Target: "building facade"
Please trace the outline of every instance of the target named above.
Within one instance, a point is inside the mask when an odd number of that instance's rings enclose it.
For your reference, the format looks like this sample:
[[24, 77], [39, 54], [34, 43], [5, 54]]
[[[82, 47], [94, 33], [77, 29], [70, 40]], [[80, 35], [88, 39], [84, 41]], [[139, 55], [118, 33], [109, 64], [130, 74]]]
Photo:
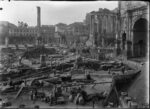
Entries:
[[52, 43], [54, 42], [55, 28], [55, 26], [53, 25], [42, 25], [41, 28], [42, 33], [41, 34], [44, 38], [44, 42], [45, 44]]
[[[70, 41], [74, 43], [85, 43], [89, 36], [88, 26], [84, 23], [82, 22], [77, 22], [73, 23], [68, 26], [70, 28], [68, 30], [70, 31], [67, 33], [71, 34], [71, 35]], [[69, 38], [70, 36], [66, 37]]]
[[67, 24], [61, 23], [59, 23], [55, 25], [55, 42], [58, 44], [66, 44], [66, 38], [65, 33], [67, 29]]
[[9, 34], [8, 41], [9, 39], [9, 44], [34, 44], [35, 43], [35, 39], [37, 35], [37, 30], [38, 32], [37, 28], [31, 27], [26, 28], [22, 27], [23, 28], [19, 27], [15, 27], [17, 28], [9, 28]]
[[[34, 44], [36, 43], [36, 39], [38, 36], [38, 28], [36, 27], [17, 27], [15, 28], [9, 28], [9, 44]], [[40, 34], [42, 39], [41, 39], [45, 45], [46, 44], [51, 43], [54, 37], [55, 29], [55, 27], [50, 25], [51, 26], [47, 25], [42, 25], [40, 29], [41, 33]]]
[[82, 22], [75, 22], [73, 23], [68, 25], [61, 23], [57, 24], [55, 28], [55, 38], [56, 38], [58, 43], [63, 44], [71, 45], [75, 43], [84, 42], [85, 42], [89, 35], [89, 32], [87, 26]]
[[65, 33], [65, 32], [67, 28], [67, 24], [61, 23], [59, 23], [55, 25], [55, 32], [64, 33]]
[[5, 43], [6, 41], [7, 43], [7, 38], [9, 35], [9, 28], [16, 28], [17, 26], [13, 24], [6, 21], [0, 21], [0, 45], [4, 45]]

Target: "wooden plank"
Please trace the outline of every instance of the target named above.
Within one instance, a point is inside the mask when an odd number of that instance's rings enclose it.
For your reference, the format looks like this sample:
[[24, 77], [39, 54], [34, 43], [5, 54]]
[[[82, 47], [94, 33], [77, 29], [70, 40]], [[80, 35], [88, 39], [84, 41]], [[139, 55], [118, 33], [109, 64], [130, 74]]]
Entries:
[[16, 97], [14, 98], [17, 99], [23, 90], [24, 86], [22, 86], [17, 93]]
[[112, 81], [106, 81], [104, 82], [91, 83], [80, 83], [74, 84], [62, 85], [62, 87], [69, 87], [74, 86], [87, 85], [100, 84], [105, 84], [112, 83]]

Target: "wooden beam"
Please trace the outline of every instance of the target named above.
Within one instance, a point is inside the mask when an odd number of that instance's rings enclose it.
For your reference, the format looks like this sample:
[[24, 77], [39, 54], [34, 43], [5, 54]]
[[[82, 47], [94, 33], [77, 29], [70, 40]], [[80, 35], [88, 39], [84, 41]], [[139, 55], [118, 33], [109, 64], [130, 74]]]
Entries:
[[62, 85], [62, 87], [70, 87], [74, 86], [87, 85], [100, 84], [105, 84], [112, 83], [112, 81], [105, 81], [107, 82], [103, 82], [91, 83], [82, 83], [74, 84]]

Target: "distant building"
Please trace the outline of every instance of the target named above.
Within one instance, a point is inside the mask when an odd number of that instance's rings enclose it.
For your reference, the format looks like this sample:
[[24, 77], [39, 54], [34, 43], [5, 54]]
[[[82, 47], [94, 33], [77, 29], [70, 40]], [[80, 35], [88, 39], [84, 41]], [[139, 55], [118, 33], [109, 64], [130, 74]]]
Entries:
[[[36, 43], [36, 39], [38, 35], [38, 29], [37, 27], [27, 26], [22, 26], [21, 27], [20, 22], [18, 26], [15, 26], [15, 25], [8, 22], [0, 22], [0, 44], [6, 44], [4, 45], [11, 44], [16, 44], [14, 45], [21, 44], [32, 44], [32, 45]], [[40, 29], [41, 33], [41, 37], [44, 42], [44, 44], [52, 43], [54, 40], [55, 30], [55, 26], [51, 25], [42, 25]]]
[[15, 27], [17, 28], [10, 28], [9, 31], [9, 36], [11, 37], [15, 36], [13, 37], [24, 36], [36, 36], [37, 34], [37, 29], [35, 27], [21, 28]]
[[55, 42], [59, 44], [67, 44], [66, 37], [65, 32], [66, 34], [67, 28], [67, 24], [61, 23], [59, 23], [55, 25], [55, 37], [54, 35], [55, 39]]
[[69, 32], [72, 36], [71, 37], [73, 43], [75, 41], [79, 43], [79, 42], [83, 42], [81, 43], [86, 42], [87, 38], [88, 40], [89, 34], [88, 28], [86, 24], [82, 22], [76, 22], [69, 25], [69, 29], [70, 27]]
[[74, 23], [67, 25], [62, 23], [56, 24], [55, 29], [55, 37], [57, 41], [57, 43], [71, 45], [77, 42], [79, 43], [80, 42], [86, 42], [87, 38], [89, 37], [89, 33], [88, 28], [86, 24], [82, 22], [74, 22]]
[[73, 34], [74, 35], [78, 35], [76, 36], [80, 35], [82, 36], [83, 35], [88, 35], [88, 27], [82, 22], [76, 22], [69, 25], [69, 28], [70, 26]]
[[34, 44], [35, 42], [35, 38], [37, 35], [37, 29], [34, 27], [20, 28], [22, 27], [17, 27], [15, 28], [9, 28], [9, 44]]
[[9, 35], [9, 28], [16, 28], [17, 26], [9, 22], [5, 21], [0, 21], [0, 45], [4, 45], [5, 43], [6, 41], [7, 43], [7, 38]]
[[45, 44], [52, 43], [54, 42], [55, 28], [55, 26], [53, 25], [42, 25], [41, 27], [42, 35], [44, 38], [44, 42]]
[[115, 8], [115, 10], [111, 10], [105, 9], [100, 8], [99, 11], [93, 11], [89, 13], [87, 13], [86, 18], [86, 20], [85, 21], [89, 28], [90, 33], [89, 33], [90, 35], [89, 42], [91, 42], [91, 46], [105, 46], [103, 42], [105, 41], [108, 44], [112, 43], [112, 40], [109, 41], [109, 39], [115, 39], [115, 37], [117, 30], [117, 13]]
[[61, 23], [59, 23], [55, 25], [55, 32], [65, 33], [65, 32], [67, 28], [67, 24]]
[[[36, 27], [29, 27], [25, 28], [18, 27], [14, 28], [10, 28], [9, 31], [9, 41], [10, 39], [9, 43], [12, 44], [16, 44], [14, 43], [19, 44], [23, 44], [25, 43], [30, 44], [34, 44], [37, 36], [38, 34], [38, 28]], [[54, 38], [55, 28], [54, 26], [42, 25], [40, 29], [41, 29], [41, 36], [43, 40], [44, 44], [46, 44], [52, 42], [53, 38]]]

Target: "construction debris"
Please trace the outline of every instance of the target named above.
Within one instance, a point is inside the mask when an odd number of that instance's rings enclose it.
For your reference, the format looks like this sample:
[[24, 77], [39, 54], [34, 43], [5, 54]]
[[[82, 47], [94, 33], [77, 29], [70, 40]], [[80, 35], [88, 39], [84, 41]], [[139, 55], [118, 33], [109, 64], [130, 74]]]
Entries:
[[[19, 99], [25, 93], [29, 93], [30, 97], [30, 100], [34, 102], [39, 101], [44, 102], [52, 106], [67, 104], [69, 101], [77, 105], [85, 105], [91, 102], [94, 108], [95, 103], [102, 101], [104, 106], [111, 107], [130, 107], [137, 108], [137, 104], [126, 92], [122, 92], [119, 94], [122, 89], [119, 84], [126, 84], [127, 82], [131, 82], [130, 80], [134, 79], [136, 75], [138, 75], [140, 71], [136, 72], [126, 65], [120, 62], [116, 61], [106, 61], [100, 62], [99, 60], [95, 60], [79, 56], [70, 55], [68, 56], [58, 56], [53, 55], [48, 55], [51, 59], [46, 62], [47, 55], [41, 55], [37, 54], [37, 57], [39, 57], [40, 63], [34, 63], [34, 65], [32, 66], [36, 66], [36, 64], [40, 64], [40, 66], [34, 67], [29, 66], [22, 63], [21, 62], [19, 66], [10, 68], [8, 66], [7, 73], [0, 74], [6, 80], [1, 80], [3, 84], [2, 83], [1, 93], [2, 95], [12, 93], [16, 93], [14, 100]], [[33, 59], [32, 54], [24, 53], [24, 56], [27, 55], [26, 59], [30, 57], [28, 60], [36, 60], [38, 59]], [[109, 83], [108, 92], [104, 88], [102, 92], [101, 90], [96, 88], [100, 88], [102, 86], [107, 85]], [[88, 88], [94, 90], [99, 90], [98, 92], [89, 93], [89, 90], [85, 90]], [[34, 51], [38, 52], [38, 48], [30, 51]], [[107, 79], [108, 77], [112, 79], [109, 82]], [[99, 72], [104, 72], [106, 71], [108, 72], [102, 74]], [[133, 73], [128, 73], [129, 69]], [[99, 77], [103, 78], [98, 80]], [[4, 84], [8, 84], [5, 86], [4, 88]], [[99, 87], [97, 86], [101, 85], [100, 87]]]

